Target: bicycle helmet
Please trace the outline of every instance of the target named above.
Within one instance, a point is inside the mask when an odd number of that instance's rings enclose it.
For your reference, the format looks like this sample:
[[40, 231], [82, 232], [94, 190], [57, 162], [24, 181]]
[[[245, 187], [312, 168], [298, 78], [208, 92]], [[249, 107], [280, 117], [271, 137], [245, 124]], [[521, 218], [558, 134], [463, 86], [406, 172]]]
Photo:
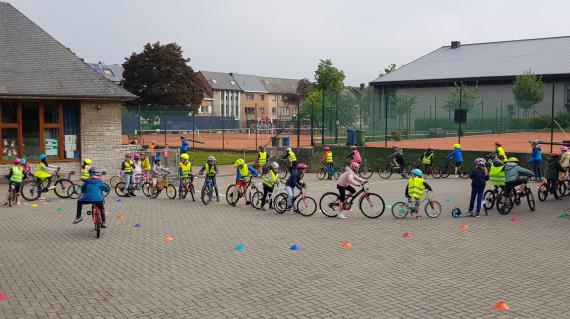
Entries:
[[506, 161], [511, 162], [518, 163], [519, 161], [519, 159], [515, 157], [511, 157]]
[[560, 149], [561, 152], [567, 152], [568, 151], [568, 147], [566, 146], [561, 146]]
[[330, 149], [327, 145], [325, 148], [324, 146], [324, 151], [329, 151]]
[[399, 148], [398, 147], [398, 145], [394, 145], [390, 148], [395, 149]]
[[140, 158], [140, 155], [138, 153], [134, 153], [133, 158], [136, 160]]
[[91, 168], [89, 171], [89, 175], [92, 176], [101, 176], [102, 174], [100, 170], [96, 168]]
[[350, 168], [354, 171], [358, 171], [360, 167], [360, 164], [357, 162], [353, 162], [350, 164]]
[[213, 156], [209, 156], [207, 160], [209, 162], [215, 162], [216, 160], [217, 159]]
[[274, 169], [279, 169], [279, 164], [276, 162], [272, 162], [271, 164], [271, 168]]
[[27, 160], [24, 158], [21, 159], [21, 164], [24, 165], [26, 164]]
[[484, 165], [486, 164], [486, 160], [482, 158], [478, 158], [474, 161], [475, 165]]
[[183, 154], [182, 155], [181, 153], [180, 158], [185, 160], [189, 160], [189, 155], [185, 153]]
[[356, 150], [357, 148], [357, 146], [356, 145], [352, 145], [351, 148], [352, 150]]
[[42, 154], [40, 155], [39, 156], [39, 160], [42, 161], [47, 158], [47, 155], [46, 154]]
[[16, 164], [20, 164], [21, 163], [21, 159], [17, 157], [14, 159], [14, 163]]
[[140, 153], [140, 157], [142, 158], [146, 157], [146, 153]]
[[245, 161], [243, 159], [239, 159], [235, 161], [234, 166], [238, 167], [245, 164]]
[[297, 169], [300, 170], [306, 171], [308, 168], [308, 166], [304, 163], [300, 163], [297, 165]]
[[413, 175], [418, 177], [422, 177], [423, 176], [423, 172], [419, 169], [415, 168], [417, 169], [413, 169], [409, 172]]
[[159, 162], [160, 160], [161, 162], [161, 158], [160, 157], [156, 157], [155, 159], [155, 163]]
[[87, 165], [91, 165], [92, 163], [92, 161], [90, 159], [86, 158], [85, 158], [83, 162]]
[[427, 148], [429, 149], [427, 150], [433, 151], [435, 148], [433, 146], [431, 146]]
[[499, 142], [495, 142], [494, 145], [499, 147], [503, 145]]
[[552, 152], [551, 157], [556, 158], [560, 156], [561, 155], [557, 153], [553, 153]]
[[461, 148], [461, 145], [459, 144], [454, 144], [454, 146], [453, 144], [454, 148]]

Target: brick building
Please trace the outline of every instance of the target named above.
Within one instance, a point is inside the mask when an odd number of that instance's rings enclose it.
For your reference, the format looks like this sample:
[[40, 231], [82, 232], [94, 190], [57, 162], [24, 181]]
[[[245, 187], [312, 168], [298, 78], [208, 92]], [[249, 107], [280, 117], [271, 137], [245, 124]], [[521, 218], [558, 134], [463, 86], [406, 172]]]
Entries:
[[16, 156], [29, 159], [34, 170], [39, 154], [46, 153], [51, 163], [62, 166], [66, 170], [79, 170], [81, 158], [91, 158], [96, 166], [104, 170], [110, 170], [118, 166], [122, 158], [121, 147], [121, 102], [137, 98], [110, 80], [98, 75], [96, 71], [19, 11], [8, 3], [0, 2], [0, 140], [0, 163], [5, 170]]

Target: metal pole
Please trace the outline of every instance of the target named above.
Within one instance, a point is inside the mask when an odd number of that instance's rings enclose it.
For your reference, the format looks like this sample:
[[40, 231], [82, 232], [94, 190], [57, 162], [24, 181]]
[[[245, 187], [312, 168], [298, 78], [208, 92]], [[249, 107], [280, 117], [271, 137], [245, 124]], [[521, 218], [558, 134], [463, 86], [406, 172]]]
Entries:
[[300, 108], [299, 101], [297, 101], [297, 146], [299, 149], [300, 145], [300, 128], [301, 124], [300, 119]]
[[503, 129], [503, 102], [501, 98], [500, 109], [500, 124], [499, 135]]
[[164, 114], [163, 112], [164, 116], [164, 140], [165, 148], [167, 144], [166, 127], [166, 105], [164, 105]]
[[461, 83], [460, 88], [459, 106], [460, 116], [458, 130], [458, 143], [461, 144], [461, 130], [462, 118], [461, 114], [462, 106], [462, 101], [463, 83]]
[[435, 124], [437, 127], [437, 96], [434, 96], [434, 120], [436, 124]]
[[193, 148], [195, 148], [195, 112], [194, 113], [193, 111], [192, 116], [193, 129], [192, 132]]
[[383, 89], [383, 95], [385, 107], [385, 148], [387, 148], [388, 140], [388, 96], [387, 89]]
[[335, 136], [335, 144], [338, 144], [338, 130], [340, 123], [339, 124], [338, 111], [338, 92], [335, 98]]
[[310, 130], [311, 142], [311, 146], [314, 146], [314, 103], [311, 103], [311, 116], [310, 123], [311, 121]]
[[322, 93], [322, 126], [321, 133], [322, 131], [321, 138], [321, 143], [324, 148], [325, 145], [325, 131], [324, 133], [325, 125], [325, 93], [323, 88]]
[[480, 129], [481, 133], [483, 130], [483, 126], [484, 116], [483, 117], [484, 111], [484, 101], [482, 97], [481, 100], [481, 118]]
[[[258, 149], [258, 124], [259, 122], [257, 110], [257, 103], [254, 103], [255, 111], [255, 118], [254, 122], [255, 126], [255, 141], [256, 145], [255, 148]], [[246, 122], [247, 124], [247, 119]]]
[[221, 109], [222, 121], [222, 150], [225, 150], [225, 130], [224, 115], [225, 115], [223, 101], [223, 97], [220, 93], [221, 99], [221, 105], [220, 103], [222, 110]]
[[554, 124], [554, 107], [555, 101], [554, 103], [555, 95], [555, 83], [553, 80], [552, 91], [552, 95], [551, 114], [551, 120], [550, 124], [551, 124], [550, 144], [550, 151], [552, 155], [553, 149], [553, 144]]

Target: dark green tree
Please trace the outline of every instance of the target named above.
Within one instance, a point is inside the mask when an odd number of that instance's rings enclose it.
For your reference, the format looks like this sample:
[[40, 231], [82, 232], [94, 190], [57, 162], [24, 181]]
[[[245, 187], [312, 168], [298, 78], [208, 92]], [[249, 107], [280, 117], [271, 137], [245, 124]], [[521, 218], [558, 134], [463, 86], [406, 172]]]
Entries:
[[341, 92], [344, 87], [344, 82], [345, 76], [343, 71], [335, 67], [330, 59], [324, 59], [326, 60], [321, 60], [315, 72], [315, 87], [320, 90], [323, 90], [329, 92]]
[[131, 103], [135, 105], [152, 106], [167, 105], [174, 109], [186, 111], [196, 111], [200, 106], [203, 96], [203, 91], [192, 68], [187, 64], [190, 60], [183, 57], [181, 47], [175, 43], [162, 45], [158, 42], [152, 44], [148, 43], [144, 46], [144, 50], [140, 53], [133, 53], [130, 57], [126, 58], [123, 64], [124, 70], [122, 84], [124, 88], [140, 97]]
[[544, 91], [544, 84], [541, 77], [537, 75], [533, 74], [530, 71], [523, 74], [524, 75], [517, 76], [512, 86], [512, 90], [515, 102], [518, 107], [524, 110], [524, 114], [528, 116], [528, 110], [543, 100], [545, 92]]

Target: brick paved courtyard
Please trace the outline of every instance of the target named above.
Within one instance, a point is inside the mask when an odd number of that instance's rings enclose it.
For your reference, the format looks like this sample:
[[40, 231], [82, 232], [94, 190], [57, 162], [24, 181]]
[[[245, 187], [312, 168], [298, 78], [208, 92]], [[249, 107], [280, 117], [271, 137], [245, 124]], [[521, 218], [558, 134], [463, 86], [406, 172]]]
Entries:
[[[537, 211], [531, 213], [525, 203], [508, 216], [501, 216], [494, 210], [486, 217], [453, 219], [448, 212], [455, 204], [464, 210], [469, 182], [463, 180], [428, 180], [436, 190], [435, 195], [445, 208], [438, 219], [395, 220], [388, 209], [379, 219], [371, 220], [356, 211], [345, 220], [327, 218], [319, 212], [307, 218], [291, 213], [260, 212], [242, 204], [233, 209], [224, 202], [205, 206], [200, 202], [169, 200], [164, 195], [154, 200], [138, 197], [117, 202], [113, 194], [108, 198], [109, 226], [97, 241], [89, 220], [72, 226], [75, 202], [70, 200], [37, 201], [37, 208], [27, 204], [14, 208], [0, 208], [0, 293], [5, 294], [6, 300], [0, 302], [0, 318], [496, 318], [567, 318], [569, 282], [567, 272], [570, 219], [557, 217], [568, 206], [568, 200], [537, 202]], [[376, 175], [372, 180], [372, 190], [380, 193], [388, 204], [402, 198], [404, 180], [381, 181]], [[310, 194], [318, 200], [322, 192], [335, 186], [309, 176]], [[498, 300], [505, 300], [512, 310], [501, 313], [492, 309]], [[219, 182], [224, 192], [232, 178], [224, 176]], [[343, 241], [351, 241], [353, 248], [341, 248]], [[246, 245], [245, 251], [233, 251], [235, 245]], [[469, 224], [469, 230], [459, 230], [459, 224]], [[297, 252], [289, 249], [293, 243], [301, 247]], [[412, 233], [412, 238], [401, 238], [404, 232]], [[173, 236], [172, 242], [163, 240], [166, 235]], [[510, 221], [516, 215], [520, 222]]]

